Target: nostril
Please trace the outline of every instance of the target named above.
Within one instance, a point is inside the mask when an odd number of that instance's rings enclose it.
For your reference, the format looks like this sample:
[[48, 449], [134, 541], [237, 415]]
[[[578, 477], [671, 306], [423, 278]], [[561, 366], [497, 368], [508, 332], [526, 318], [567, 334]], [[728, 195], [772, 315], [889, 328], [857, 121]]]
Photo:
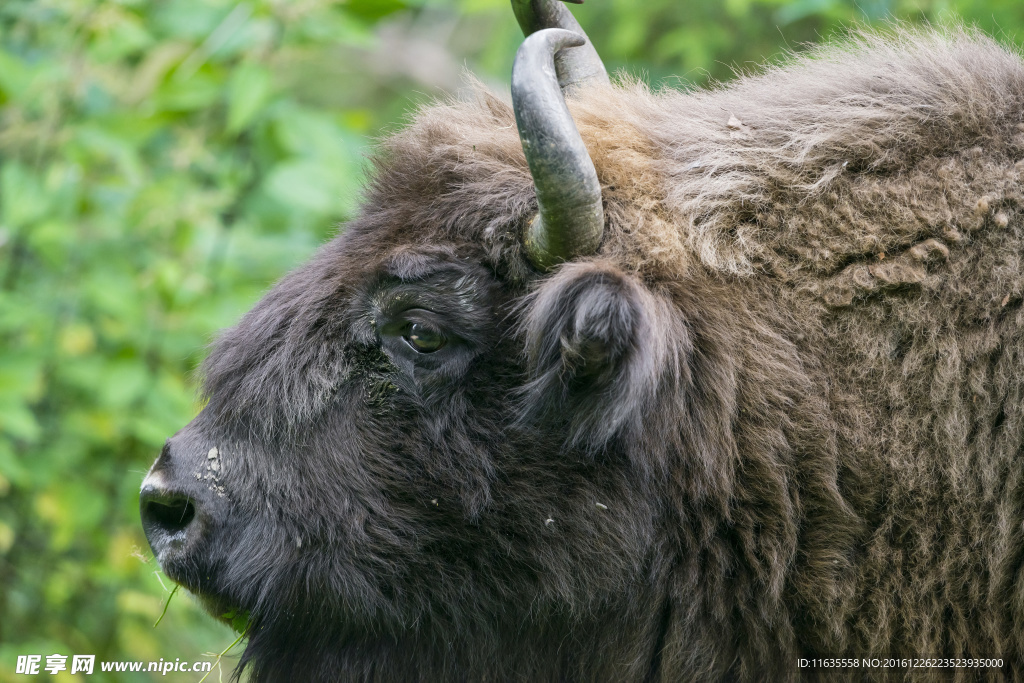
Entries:
[[141, 515], [144, 528], [148, 535], [158, 532], [169, 535], [173, 535], [186, 529], [195, 517], [195, 507], [190, 497], [184, 495], [149, 489], [143, 491], [141, 497]]
[[192, 520], [195, 514], [193, 505], [188, 500], [178, 500], [169, 502], [150, 501], [146, 503], [145, 515], [154, 523], [168, 530], [176, 530], [185, 528]]

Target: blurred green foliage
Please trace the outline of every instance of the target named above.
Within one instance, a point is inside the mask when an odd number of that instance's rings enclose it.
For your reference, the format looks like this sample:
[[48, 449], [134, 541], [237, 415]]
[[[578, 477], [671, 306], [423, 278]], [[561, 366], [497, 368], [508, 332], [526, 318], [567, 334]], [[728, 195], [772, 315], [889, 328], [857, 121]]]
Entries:
[[[201, 614], [188, 598], [178, 596], [157, 629], [153, 628], [167, 595], [138, 524], [138, 484], [165, 439], [196, 414], [192, 374], [217, 330], [233, 323], [277, 277], [304, 259], [355, 211], [367, 151], [374, 138], [422, 100], [459, 87], [464, 64], [495, 88], [503, 89], [520, 35], [505, 0], [8, 0], [0, 1], [0, 681], [13, 681], [17, 654], [96, 654], [98, 660], [201, 659], [201, 653], [222, 650], [235, 635]], [[966, 20], [1011, 43], [1024, 27], [1024, 4], [1017, 0], [723, 0], [591, 0], [575, 12], [612, 69], [622, 67], [656, 82], [700, 84], [824, 37], [854, 22], [876, 22], [890, 16], [939, 24]], [[145, 674], [97, 674], [88, 680], [152, 680]], [[172, 673], [166, 680], [198, 680], [198, 676]]]

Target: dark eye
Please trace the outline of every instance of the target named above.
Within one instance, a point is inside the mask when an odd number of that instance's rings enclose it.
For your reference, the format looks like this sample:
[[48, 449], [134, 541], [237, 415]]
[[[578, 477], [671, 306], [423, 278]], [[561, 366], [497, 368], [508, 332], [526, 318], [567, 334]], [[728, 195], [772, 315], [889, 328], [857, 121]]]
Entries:
[[431, 353], [437, 351], [445, 345], [446, 341], [445, 337], [438, 332], [420, 323], [411, 323], [403, 337], [412, 348], [421, 353]]

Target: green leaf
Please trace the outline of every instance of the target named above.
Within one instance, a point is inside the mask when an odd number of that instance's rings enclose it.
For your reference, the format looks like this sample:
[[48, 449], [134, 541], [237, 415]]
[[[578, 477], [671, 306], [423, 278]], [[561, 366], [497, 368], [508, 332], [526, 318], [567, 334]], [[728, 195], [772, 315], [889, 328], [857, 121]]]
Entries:
[[26, 484], [29, 478], [29, 473], [24, 466], [20, 463], [13, 447], [9, 440], [5, 438], [0, 438], [0, 476], [8, 480], [16, 486], [22, 486]]
[[31, 68], [19, 59], [0, 48], [0, 92], [9, 98], [15, 100], [19, 99], [27, 90], [32, 83], [34, 74]]
[[39, 178], [21, 163], [15, 161], [5, 163], [0, 171], [0, 217], [6, 225], [16, 228], [22, 227], [47, 213], [50, 198]]
[[106, 14], [98, 23], [98, 27], [90, 42], [89, 49], [92, 56], [100, 63], [109, 63], [140, 52], [148, 47], [155, 41], [140, 20], [129, 12], [117, 10], [108, 5]]
[[11, 401], [0, 401], [0, 431], [16, 439], [29, 443], [36, 443], [41, 436], [42, 431], [34, 415], [27, 405]]
[[785, 25], [815, 14], [822, 14], [832, 11], [839, 2], [839, 0], [796, 0], [779, 9], [774, 16], [780, 24]]
[[234, 631], [239, 634], [244, 634], [248, 627], [250, 619], [250, 612], [247, 610], [231, 610], [222, 614], [220, 618], [227, 620]]
[[338, 187], [332, 171], [329, 167], [314, 161], [298, 161], [280, 164], [271, 171], [265, 183], [266, 191], [278, 201], [288, 206], [323, 214], [328, 213], [336, 203]]
[[121, 178], [132, 184], [138, 184], [144, 176], [142, 166], [131, 137], [125, 136], [119, 128], [112, 129], [102, 125], [86, 124], [76, 129], [73, 140], [84, 154], [83, 162], [111, 162], [116, 164]]
[[155, 106], [161, 111], [186, 112], [204, 109], [214, 104], [221, 96], [223, 84], [213, 76], [200, 70], [182, 81], [172, 77], [157, 88], [154, 99]]
[[228, 109], [227, 132], [233, 134], [245, 129], [265, 105], [271, 93], [271, 78], [269, 72], [261, 66], [254, 64], [246, 64], [236, 69], [230, 81], [228, 92]]

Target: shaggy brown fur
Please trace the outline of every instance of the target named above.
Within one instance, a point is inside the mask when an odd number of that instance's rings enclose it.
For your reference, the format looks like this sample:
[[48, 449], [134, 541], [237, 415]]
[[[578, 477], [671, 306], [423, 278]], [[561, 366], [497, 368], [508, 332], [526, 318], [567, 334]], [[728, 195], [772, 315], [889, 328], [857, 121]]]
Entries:
[[[700, 315], [723, 315], [754, 367], [797, 366], [826, 392], [815, 406], [784, 412], [808, 420], [803, 429], [829, 433], [811, 454], [824, 493], [802, 492], [830, 499], [836, 485], [854, 513], [839, 529], [814, 530], [829, 523], [805, 512], [799, 528], [777, 529], [779, 546], [764, 555], [759, 586], [783, 601], [787, 590], [803, 604], [793, 617], [802, 621], [801, 640], [823, 653], [1002, 655], [1017, 668], [1024, 643], [1024, 585], [1017, 581], [1024, 557], [1024, 491], [1021, 306], [1024, 292], [1021, 209], [1024, 168], [1024, 65], [1018, 55], [975, 33], [862, 36], [845, 45], [819, 48], [793, 62], [708, 92], [651, 92], [637, 83], [582, 92], [569, 104], [603, 183], [608, 228], [600, 256], [639, 276], [654, 290], [702, 290]], [[483, 94], [477, 101], [428, 108], [387, 145], [396, 157], [415, 153], [425, 167], [453, 173], [445, 192], [481, 204], [500, 202], [502, 217], [528, 214], [529, 184], [510, 108]], [[666, 640], [668, 670], [691, 671], [701, 641], [723, 637], [677, 627]], [[462, 233], [484, 226], [480, 240], [512, 243], [517, 237], [460, 210], [451, 214], [448, 225]], [[794, 330], [792, 357], [769, 361], [775, 343], [758, 344], [757, 332], [777, 328], [781, 318]], [[779, 607], [765, 604], [743, 616], [792, 647], [795, 634], [783, 634]], [[707, 575], [680, 585], [680, 602], [714, 594], [708, 612], [727, 612]], [[785, 497], [785, 477], [802, 475], [796, 454], [766, 498], [778, 506]], [[828, 548], [798, 561], [801, 534], [814, 537]], [[743, 468], [774, 468], [756, 461], [761, 447], [737, 452]], [[788, 503], [828, 507], [792, 492]], [[767, 386], [788, 374], [761, 370]], [[803, 573], [783, 590], [784, 574], [794, 568]], [[734, 499], [723, 514], [750, 514]], [[713, 574], [722, 569], [705, 562], [691, 571]]]
[[[1024, 286], [1021, 175], [1024, 170], [1024, 65], [1019, 56], [974, 33], [860, 37], [708, 92], [651, 92], [637, 83], [579, 91], [569, 104], [602, 182], [607, 227], [600, 253], [543, 277], [530, 269], [520, 247], [522, 225], [537, 210], [511, 107], [491, 95], [426, 108], [383, 145], [363, 215], [309, 265], [287, 279], [218, 343], [206, 367], [210, 406], [178, 439], [179, 458], [202, 458], [211, 444], [241, 439], [233, 489], [240, 528], [323, 540], [325, 557], [223, 549], [222, 579], [189, 587], [258, 614], [247, 658], [257, 680], [345, 677], [390, 680], [777, 680], [798, 678], [797, 657], [1002, 657], [1006, 667], [983, 671], [988, 680], [1024, 676], [1024, 405]], [[465, 315], [459, 335], [487, 350], [446, 369], [454, 385], [410, 361], [378, 330], [393, 295], [383, 281]], [[845, 673], [856, 680], [975, 680], [976, 670], [858, 671]], [[432, 443], [430, 455], [407, 453], [401, 437]], [[342, 627], [293, 605], [322, 604]], [[364, 525], [371, 540], [323, 531]], [[305, 627], [298, 613], [317, 625], [315, 637], [296, 639]], [[434, 490], [447, 491], [455, 510], [440, 508]], [[340, 395], [353, 417], [335, 417]], [[172, 448], [155, 466], [172, 470]], [[502, 394], [499, 407], [480, 382]], [[355, 440], [360, 454], [339, 455]]]

